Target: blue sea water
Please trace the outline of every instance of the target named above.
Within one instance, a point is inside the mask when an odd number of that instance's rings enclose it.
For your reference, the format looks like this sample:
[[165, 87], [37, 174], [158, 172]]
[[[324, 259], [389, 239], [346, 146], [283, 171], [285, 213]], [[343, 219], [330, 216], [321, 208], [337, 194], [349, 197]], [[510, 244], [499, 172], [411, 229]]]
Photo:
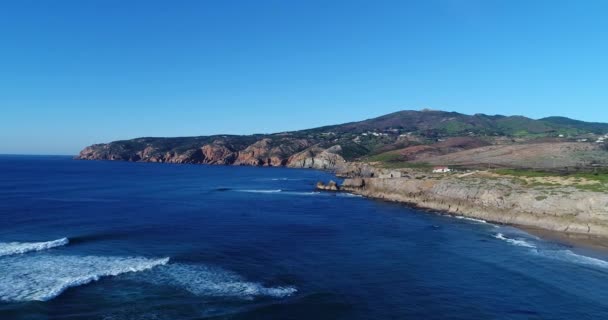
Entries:
[[75, 161], [68, 157], [0, 156], [0, 319], [425, 319], [608, 319], [608, 261], [602, 254], [539, 239], [515, 228], [423, 212], [406, 206], [370, 200], [352, 195], [313, 192], [314, 182], [334, 178], [321, 171], [274, 168], [232, 167], [113, 162]]

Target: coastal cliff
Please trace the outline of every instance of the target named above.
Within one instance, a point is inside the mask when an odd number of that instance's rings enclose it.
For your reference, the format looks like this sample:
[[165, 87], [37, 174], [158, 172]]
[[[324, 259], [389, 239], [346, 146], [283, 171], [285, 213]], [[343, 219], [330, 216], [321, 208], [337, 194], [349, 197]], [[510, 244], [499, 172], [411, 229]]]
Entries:
[[353, 166], [345, 173], [349, 175], [340, 187], [341, 190], [373, 198], [410, 204], [419, 207], [477, 219], [500, 223], [532, 227], [556, 231], [603, 236], [608, 236], [608, 193], [597, 189], [598, 184], [588, 181], [558, 178], [530, 179], [495, 174], [488, 172], [473, 172], [445, 175], [414, 172], [404, 173], [398, 177], [389, 177], [390, 171], [371, 168], [363, 164], [357, 167], [361, 170], [353, 175]]
[[309, 168], [334, 170], [347, 162], [340, 154], [343, 150], [340, 145], [325, 147], [305, 139], [287, 138], [264, 138], [257, 140], [252, 139], [233, 141], [229, 138], [223, 137], [206, 141], [202, 141], [184, 146], [180, 144], [174, 145], [171, 140], [166, 138], [169, 142], [143, 138], [127, 142], [123, 141], [92, 145], [82, 150], [76, 159], [83, 160], [111, 160], [141, 162], [151, 162], [189, 164], [229, 165], [264, 166], [284, 166], [296, 168]]
[[268, 134], [238, 135], [220, 135], [166, 138], [162, 137], [146, 137], [95, 144], [84, 148], [75, 159], [222, 165], [279, 166], [337, 170], [347, 162], [355, 161], [384, 162], [394, 165], [427, 163], [440, 165], [449, 164], [477, 168], [485, 167], [489, 165], [513, 168], [529, 167], [540, 168], [588, 167], [592, 165], [608, 166], [608, 143], [603, 143], [608, 137], [608, 124], [589, 123], [561, 118], [531, 119], [519, 116], [506, 116], [478, 114], [468, 115], [452, 112], [428, 110], [417, 111], [406, 110], [366, 120], [303, 130]]

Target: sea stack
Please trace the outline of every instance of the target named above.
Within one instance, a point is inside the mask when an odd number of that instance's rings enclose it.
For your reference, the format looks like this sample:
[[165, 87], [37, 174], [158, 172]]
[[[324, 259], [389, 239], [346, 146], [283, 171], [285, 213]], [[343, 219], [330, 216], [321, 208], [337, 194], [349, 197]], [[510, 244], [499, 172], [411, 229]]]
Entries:
[[320, 190], [331, 191], [339, 191], [340, 189], [340, 188], [336, 182], [332, 180], [325, 184], [319, 180], [316, 185], [316, 189]]

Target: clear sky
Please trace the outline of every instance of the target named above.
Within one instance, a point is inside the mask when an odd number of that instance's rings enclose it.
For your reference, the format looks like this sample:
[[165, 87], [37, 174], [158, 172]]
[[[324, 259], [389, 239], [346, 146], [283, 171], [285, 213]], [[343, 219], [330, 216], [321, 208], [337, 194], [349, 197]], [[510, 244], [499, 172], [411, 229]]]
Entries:
[[75, 154], [84, 146], [94, 143], [144, 136], [182, 136], [224, 133], [246, 134], [285, 131], [364, 119], [399, 110], [429, 108], [467, 113], [520, 114], [535, 118], [551, 115], [560, 115], [590, 121], [608, 122], [608, 1], [459, 0], [381, 1], [279, 0], [219, 1], [36, 0], [0, 1], [0, 153]]

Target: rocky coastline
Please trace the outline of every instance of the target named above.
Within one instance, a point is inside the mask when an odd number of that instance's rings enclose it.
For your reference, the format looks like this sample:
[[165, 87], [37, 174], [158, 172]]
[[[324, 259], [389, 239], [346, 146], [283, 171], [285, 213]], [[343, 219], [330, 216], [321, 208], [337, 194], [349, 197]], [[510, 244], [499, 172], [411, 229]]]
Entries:
[[496, 175], [488, 172], [472, 172], [448, 174], [431, 174], [414, 170], [395, 170], [379, 169], [366, 164], [351, 163], [336, 173], [345, 178], [341, 186], [336, 186], [334, 191], [338, 190], [376, 199], [403, 203], [425, 209], [439, 211], [449, 214], [484, 220], [490, 222], [536, 228], [567, 233], [608, 237], [608, 193], [581, 190], [571, 185], [547, 184], [530, 184], [513, 177]]
[[300, 139], [284, 139], [278, 141], [266, 138], [253, 142], [252, 144], [238, 145], [222, 139], [218, 139], [199, 145], [175, 148], [157, 147], [143, 139], [136, 140], [132, 143], [127, 143], [123, 141], [104, 144], [97, 144], [84, 148], [75, 159], [80, 160], [102, 160], [165, 163], [186, 164], [228, 165], [243, 166], [258, 166], [304, 168], [327, 170], [333, 170], [345, 164], [346, 160], [340, 155], [342, 148], [338, 145], [323, 147], [317, 144], [313, 144], [309, 141]]

